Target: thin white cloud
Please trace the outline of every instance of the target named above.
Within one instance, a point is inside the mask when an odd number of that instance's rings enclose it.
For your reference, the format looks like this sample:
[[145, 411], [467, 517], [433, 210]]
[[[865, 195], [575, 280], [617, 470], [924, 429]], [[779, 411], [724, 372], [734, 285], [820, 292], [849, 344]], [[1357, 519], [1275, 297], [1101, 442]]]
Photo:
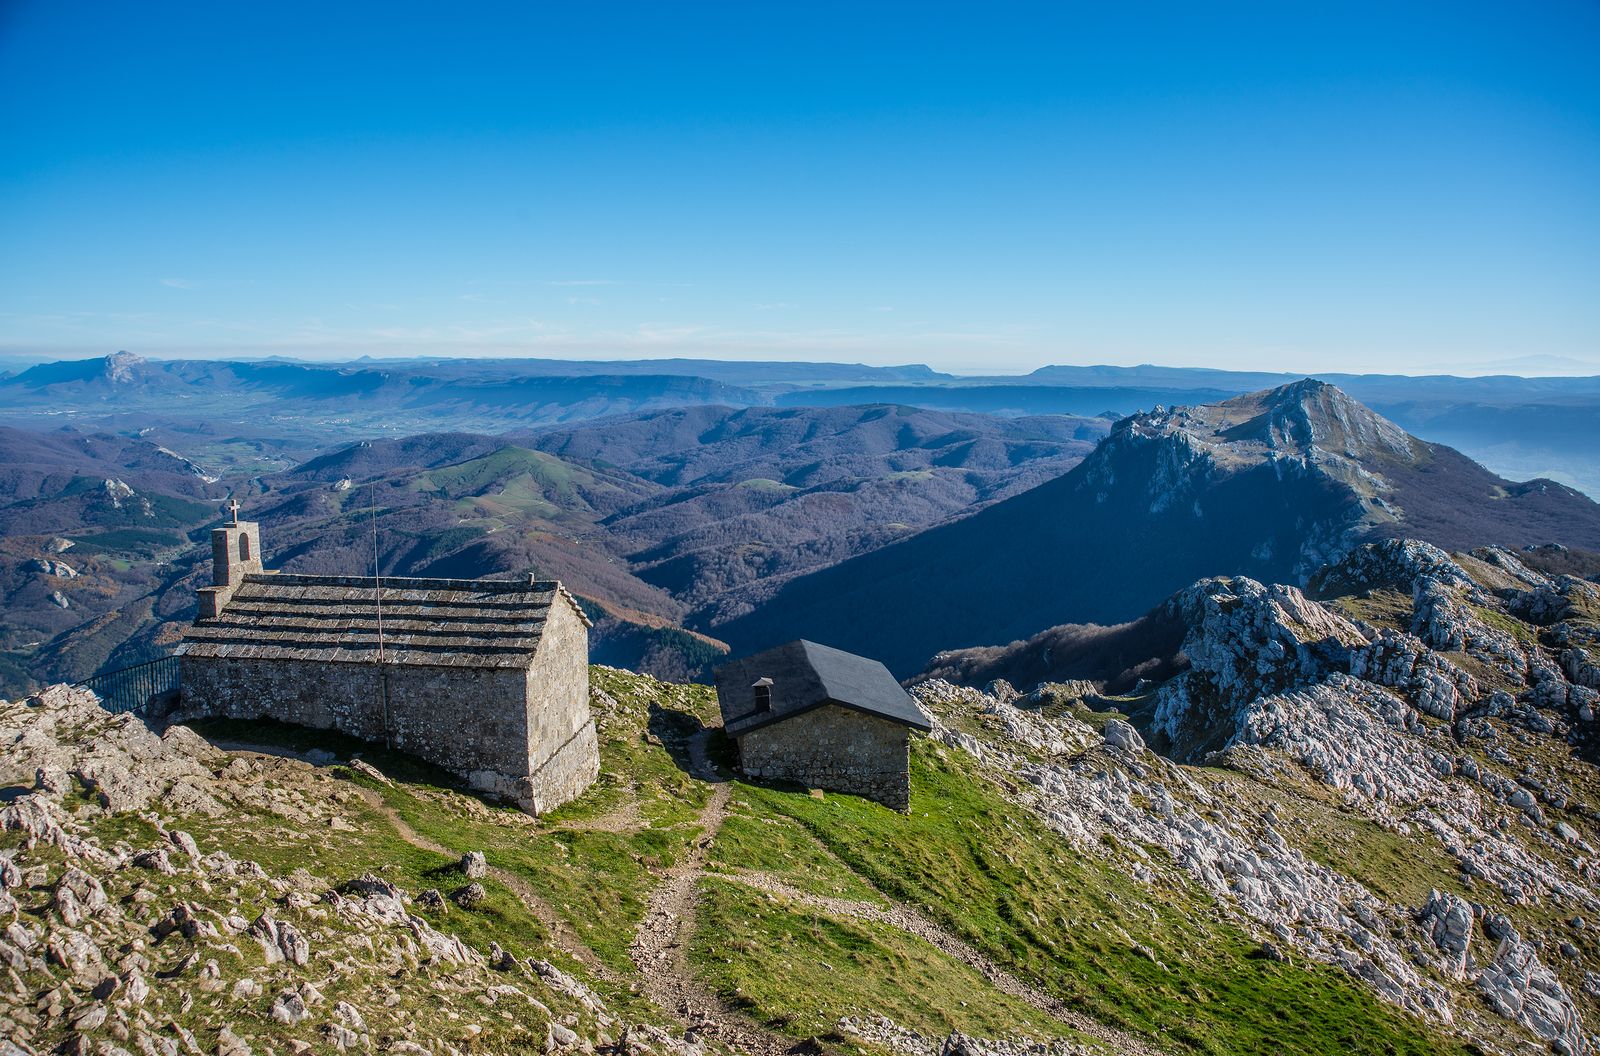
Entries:
[[192, 280], [181, 278], [163, 278], [159, 280], [161, 285], [176, 289], [189, 290], [197, 288], [197, 283]]

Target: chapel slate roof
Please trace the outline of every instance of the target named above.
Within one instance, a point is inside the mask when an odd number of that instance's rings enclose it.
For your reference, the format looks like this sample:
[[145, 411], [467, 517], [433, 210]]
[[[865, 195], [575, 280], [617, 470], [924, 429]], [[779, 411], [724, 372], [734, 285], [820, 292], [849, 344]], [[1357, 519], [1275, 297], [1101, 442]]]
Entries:
[[[932, 723], [881, 662], [809, 641], [799, 640], [717, 667], [714, 675], [725, 731], [733, 737], [833, 704], [925, 731], [930, 730]], [[771, 678], [772, 710], [755, 712], [753, 685], [760, 678]]]
[[[581, 609], [558, 581], [385, 578], [381, 580], [381, 613], [385, 661], [396, 664], [480, 668], [516, 668], [530, 665], [540, 640], [549, 608], [560, 596], [571, 602], [587, 625]], [[247, 574], [217, 617], [194, 622], [178, 651], [183, 656], [372, 663], [377, 658], [378, 612], [372, 578], [267, 573]]]

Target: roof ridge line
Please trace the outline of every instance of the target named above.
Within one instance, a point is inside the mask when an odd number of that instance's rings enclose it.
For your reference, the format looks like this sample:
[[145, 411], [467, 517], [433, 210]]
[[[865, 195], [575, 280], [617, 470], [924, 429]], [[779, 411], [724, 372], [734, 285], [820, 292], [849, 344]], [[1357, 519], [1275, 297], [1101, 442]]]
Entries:
[[[491, 592], [522, 593], [566, 591], [559, 580], [510, 579], [475, 579], [408, 577], [377, 577], [382, 586], [393, 589], [468, 590]], [[243, 582], [289, 586], [369, 587], [374, 585], [374, 577], [362, 576], [335, 576], [274, 572], [251, 572], [244, 577]]]

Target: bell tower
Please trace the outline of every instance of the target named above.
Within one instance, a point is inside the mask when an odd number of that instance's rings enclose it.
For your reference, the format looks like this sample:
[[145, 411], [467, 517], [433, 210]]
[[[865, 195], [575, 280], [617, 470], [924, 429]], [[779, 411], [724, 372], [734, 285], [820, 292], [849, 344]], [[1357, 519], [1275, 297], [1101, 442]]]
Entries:
[[258, 522], [240, 522], [238, 515], [240, 505], [236, 498], [230, 498], [228, 505], [230, 523], [212, 530], [213, 584], [199, 590], [199, 619], [217, 617], [246, 575], [263, 572]]

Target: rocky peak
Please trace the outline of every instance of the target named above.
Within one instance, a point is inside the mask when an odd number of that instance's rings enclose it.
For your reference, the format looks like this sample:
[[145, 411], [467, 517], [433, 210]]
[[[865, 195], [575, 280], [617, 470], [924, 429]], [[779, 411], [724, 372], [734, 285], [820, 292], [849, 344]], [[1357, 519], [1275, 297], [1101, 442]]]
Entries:
[[1364, 406], [1335, 386], [1310, 378], [1261, 393], [1249, 394], [1216, 405], [1224, 435], [1231, 440], [1256, 441], [1275, 451], [1292, 451], [1303, 456], [1315, 450], [1360, 460], [1416, 457], [1415, 443], [1403, 429]]
[[1155, 409], [1120, 420], [1112, 433], [1149, 438], [1187, 434], [1191, 442], [1227, 446], [1240, 453], [1253, 452], [1258, 460], [1274, 453], [1308, 458], [1318, 454], [1362, 461], [1416, 458], [1419, 444], [1402, 429], [1332, 385], [1311, 378], [1269, 390], [1246, 394], [1215, 404]]
[[142, 357], [125, 351], [119, 351], [104, 357], [104, 378], [114, 383], [127, 383], [135, 380], [139, 369], [147, 365], [148, 361]]
[[1337, 563], [1318, 571], [1310, 580], [1309, 589], [1317, 596], [1388, 588], [1412, 592], [1419, 580], [1433, 580], [1450, 587], [1475, 588], [1474, 580], [1444, 550], [1429, 543], [1413, 539], [1391, 538], [1357, 547]]
[[1411, 466], [1426, 458], [1428, 447], [1334, 386], [1310, 379], [1208, 405], [1162, 408], [1123, 419], [1083, 465], [1079, 490], [1102, 504], [1130, 488], [1137, 490], [1149, 512], [1190, 511], [1200, 520], [1210, 503], [1208, 493], [1245, 473], [1269, 474], [1280, 485], [1324, 497], [1322, 516], [1303, 530], [1293, 546], [1285, 539], [1263, 539], [1261, 554], [1282, 556], [1302, 551], [1295, 570], [1302, 574], [1342, 555], [1352, 541], [1365, 531], [1398, 521], [1402, 515], [1389, 474], [1398, 466]]

